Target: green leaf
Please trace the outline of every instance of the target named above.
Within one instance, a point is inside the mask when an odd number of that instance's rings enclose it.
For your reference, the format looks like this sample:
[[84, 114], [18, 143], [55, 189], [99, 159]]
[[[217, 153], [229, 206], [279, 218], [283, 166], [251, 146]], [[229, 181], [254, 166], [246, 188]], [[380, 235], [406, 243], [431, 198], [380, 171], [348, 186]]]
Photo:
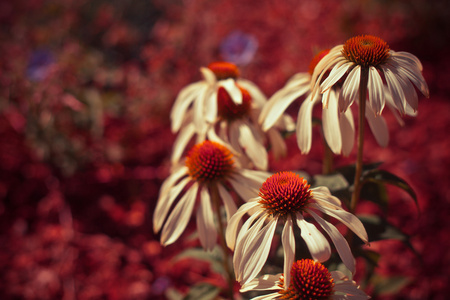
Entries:
[[360, 193], [360, 197], [376, 204], [380, 207], [383, 212], [387, 213], [389, 199], [387, 191], [384, 183], [376, 182], [363, 182], [363, 184]]
[[184, 300], [196, 300], [200, 299], [205, 300], [211, 300], [216, 298], [220, 292], [220, 289], [216, 286], [206, 283], [200, 283], [198, 284], [193, 286], [189, 291], [184, 298]]
[[[342, 174], [349, 183], [353, 184], [355, 175], [355, 164], [351, 164], [353, 165], [349, 165], [336, 169], [336, 171]], [[377, 163], [364, 164], [363, 167], [363, 173], [377, 168], [383, 163], [379, 162], [375, 162]]]
[[411, 244], [409, 235], [405, 234], [398, 228], [391, 224], [386, 220], [378, 216], [374, 215], [358, 215], [366, 230], [369, 238], [369, 242], [392, 239], [398, 240], [402, 242], [416, 254], [420, 259], [420, 255]]
[[349, 187], [349, 183], [341, 173], [333, 173], [335, 174], [323, 175], [317, 175], [313, 176], [313, 182], [314, 187], [319, 186], [325, 186], [329, 188], [332, 193], [336, 191], [347, 189]]
[[385, 277], [378, 275], [374, 275], [372, 279], [372, 283], [374, 286], [373, 296], [394, 294], [399, 292], [412, 281], [412, 278], [403, 276], [399, 276]]
[[418, 209], [419, 208], [416, 195], [414, 191], [410, 185], [405, 181], [399, 177], [387, 171], [383, 170], [375, 169], [377, 170], [373, 170], [367, 171], [363, 173], [363, 182], [367, 182], [384, 183], [399, 187], [405, 191], [411, 196], [415, 203]]

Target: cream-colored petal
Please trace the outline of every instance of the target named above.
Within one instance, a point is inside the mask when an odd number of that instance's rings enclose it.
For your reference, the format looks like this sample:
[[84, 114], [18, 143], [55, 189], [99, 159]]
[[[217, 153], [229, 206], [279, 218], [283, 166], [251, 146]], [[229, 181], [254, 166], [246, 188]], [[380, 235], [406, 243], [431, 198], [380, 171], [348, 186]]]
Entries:
[[269, 290], [278, 290], [282, 289], [278, 286], [280, 283], [280, 277], [283, 275], [280, 273], [275, 275], [270, 275], [268, 274], [252, 280], [246, 284], [241, 287], [240, 292], [243, 293], [249, 291], [253, 291], [258, 290], [256, 291]]
[[251, 299], [252, 300], [270, 300], [278, 298], [280, 294], [277, 292], [275, 293], [273, 293], [265, 295], [258, 296]]
[[252, 99], [252, 103], [253, 103], [257, 104], [255, 105], [260, 108], [264, 106], [267, 101], [267, 98], [257, 85], [250, 81], [242, 78], [240, 78], [235, 82], [244, 89], [248, 91]]
[[315, 93], [314, 89], [317, 83], [320, 83], [323, 76], [328, 70], [330, 67], [334, 66], [337, 62], [341, 61], [346, 58], [343, 58], [342, 53], [343, 45], [337, 45], [330, 50], [328, 54], [323, 57], [316, 66], [313, 73], [311, 77], [311, 85], [310, 87], [313, 92], [314, 95]]
[[341, 91], [341, 95], [339, 103], [339, 110], [344, 113], [352, 103], [357, 99], [359, 92], [360, 81], [361, 73], [361, 67], [358, 65], [352, 69], [345, 80]]
[[383, 85], [382, 79], [376, 68], [371, 66], [369, 69], [368, 86], [368, 97], [369, 103], [373, 111], [378, 115], [380, 115], [385, 105], [385, 101]]
[[215, 123], [217, 118], [218, 109], [217, 98], [217, 90], [213, 89], [210, 89], [208, 93], [205, 96], [205, 120], [210, 123]]
[[255, 138], [254, 133], [248, 125], [244, 122], [239, 122], [239, 135], [238, 140], [241, 147], [245, 149], [245, 153], [251, 160], [255, 165], [255, 167], [261, 170], [267, 170], [268, 166], [268, 155], [266, 150], [263, 144]]
[[[229, 181], [231, 183], [232, 187], [235, 191], [242, 199], [242, 200], [247, 201], [257, 196], [260, 188], [256, 188], [252, 186], [249, 187], [246, 183], [252, 182], [246, 178], [244, 182], [240, 181], [230, 178]], [[240, 177], [238, 178], [244, 179], [244, 177]]]
[[391, 50], [390, 53], [393, 58], [401, 64], [404, 65], [411, 65], [417, 68], [421, 71], [423, 70], [423, 67], [419, 59], [414, 55], [410, 53], [399, 51], [401, 52], [396, 52]]
[[171, 156], [171, 160], [172, 164], [175, 164], [179, 162], [182, 155], [186, 147], [189, 142], [193, 137], [195, 133], [195, 128], [194, 124], [190, 123], [189, 123], [181, 130], [173, 144], [173, 151]]
[[331, 195], [331, 193], [328, 187], [322, 186], [317, 186], [319, 187], [312, 188], [310, 189], [312, 193], [312, 198], [317, 201], [322, 205], [326, 205], [330, 203], [335, 206], [341, 207], [342, 205], [341, 201], [336, 197]]
[[282, 157], [285, 157], [287, 153], [287, 146], [282, 136], [278, 130], [272, 128], [267, 131], [267, 132], [272, 153], [276, 161]]
[[301, 231], [301, 236], [305, 242], [311, 255], [314, 260], [321, 262], [327, 261], [330, 257], [331, 253], [331, 249], [328, 241], [323, 235], [316, 227], [316, 226], [306, 221], [300, 213], [297, 213], [297, 224]]
[[205, 103], [207, 95], [209, 91], [209, 89], [204, 89], [197, 99], [194, 103], [193, 108], [194, 113], [193, 114], [193, 122], [196, 128], [197, 133], [198, 132], [202, 132], [206, 131], [205, 129], [206, 125], [205, 112]]
[[312, 113], [315, 102], [310, 100], [309, 95], [304, 101], [301, 106], [298, 114], [297, 121], [296, 131], [297, 141], [298, 146], [302, 154], [306, 154], [310, 151], [312, 143]]
[[335, 284], [334, 288], [336, 293], [341, 293], [345, 294], [346, 297], [342, 298], [336, 298], [339, 299], [346, 299], [359, 300], [363, 300], [370, 299], [370, 297], [361, 290], [356, 285], [354, 282], [350, 281], [343, 281], [345, 282], [341, 282], [335, 283]]
[[340, 114], [340, 119], [339, 117], [342, 140], [342, 153], [344, 156], [348, 156], [351, 152], [353, 148], [355, 139], [355, 128], [353, 116], [352, 111], [351, 109], [347, 109], [345, 112]]
[[295, 259], [295, 239], [293, 229], [293, 225], [292, 218], [288, 217], [284, 226], [282, 234], [282, 242], [284, 254], [284, 265], [283, 269], [284, 279], [284, 288], [287, 289], [290, 284], [290, 271], [292, 267], [293, 263]]
[[[216, 228], [214, 223], [213, 212], [211, 205], [211, 201], [209, 193], [206, 187], [202, 187], [200, 191], [200, 203], [196, 215], [197, 229], [199, 236], [200, 242], [204, 249], [208, 251], [212, 251], [216, 244], [217, 238], [217, 233]], [[221, 219], [216, 221], [221, 222]]]
[[218, 86], [224, 87], [226, 91], [227, 91], [232, 100], [235, 104], [242, 104], [243, 98], [242, 92], [236, 84], [235, 80], [231, 78], [227, 79], [218, 81]]
[[346, 267], [353, 273], [355, 273], [355, 260], [352, 253], [347, 241], [337, 229], [336, 227], [322, 218], [312, 211], [310, 210], [309, 212], [313, 217], [317, 223], [321, 226], [330, 237], [337, 250], [337, 251], [343, 262]]
[[320, 86], [321, 90], [321, 93], [323, 93], [330, 88], [346, 74], [349, 69], [353, 64], [354, 63], [349, 62], [346, 60], [342, 60], [335, 64], [327, 78], [323, 81]]
[[208, 68], [204, 67], [202, 67], [201, 66], [200, 71], [206, 82], [210, 87], [213, 87], [216, 83], [217, 82], [216, 77], [213, 71]]
[[239, 224], [243, 216], [248, 213], [248, 211], [259, 205], [260, 204], [256, 201], [250, 201], [250, 202], [243, 204], [238, 210], [235, 214], [233, 214], [229, 221], [226, 230], [226, 239], [227, 245], [230, 249], [234, 251], [236, 240], [237, 231], [239, 226]]
[[392, 69], [386, 67], [382, 67], [385, 77], [389, 91], [391, 95], [396, 108], [398, 109], [401, 115], [405, 114], [406, 107], [406, 103], [404, 94], [401, 85], [398, 81]]
[[322, 123], [325, 139], [332, 152], [336, 154], [340, 154], [342, 149], [342, 140], [340, 128], [339, 116], [337, 98], [338, 96], [334, 90], [330, 88], [324, 95], [329, 93], [331, 100], [328, 104], [328, 108], [322, 108]]
[[165, 246], [171, 244], [177, 240], [182, 233], [186, 227], [190, 219], [197, 195], [197, 192], [199, 187], [197, 183], [194, 183], [190, 188], [183, 196], [172, 212], [169, 216], [162, 230], [161, 237], [161, 244]]
[[375, 116], [375, 114], [371, 109], [370, 107], [366, 107], [365, 115], [368, 122], [370, 128], [376, 140], [381, 147], [387, 147], [389, 140], [389, 134], [388, 127], [385, 120], [384, 119], [381, 115], [377, 116]]
[[394, 60], [389, 62], [389, 64], [393, 66], [393, 68], [397, 70], [402, 76], [404, 76], [413, 82], [416, 87], [428, 98], [429, 96], [429, 90], [425, 80], [420, 70], [413, 65], [410, 65], [402, 63], [396, 60]]
[[237, 207], [235, 203], [233, 198], [227, 190], [222, 184], [217, 184], [218, 188], [219, 194], [224, 204], [226, 215], [227, 223], [231, 217], [236, 213], [237, 209]]
[[181, 192], [191, 180], [191, 178], [187, 177], [176, 185], [171, 188], [165, 197], [158, 199], [158, 203], [154, 213], [153, 220], [153, 226], [154, 232], [158, 232], [160, 229], [168, 213], [170, 208], [175, 200]]
[[172, 107], [170, 115], [171, 123], [171, 128], [172, 132], [177, 132], [180, 128], [184, 119], [186, 112], [188, 108], [192, 103], [195, 100], [208, 88], [204, 81], [200, 81], [202, 82], [197, 82], [189, 85], [181, 90], [176, 99]]

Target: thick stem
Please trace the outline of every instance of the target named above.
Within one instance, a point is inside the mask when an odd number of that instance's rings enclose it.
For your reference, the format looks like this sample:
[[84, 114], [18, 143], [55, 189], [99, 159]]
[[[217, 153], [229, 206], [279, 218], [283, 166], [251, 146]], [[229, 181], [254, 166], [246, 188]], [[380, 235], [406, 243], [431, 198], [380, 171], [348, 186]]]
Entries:
[[350, 205], [350, 212], [353, 213], [355, 212], [357, 203], [359, 198], [361, 187], [361, 178], [363, 166], [363, 154], [364, 138], [365, 116], [366, 96], [367, 92], [368, 78], [368, 73], [369, 69], [361, 66], [361, 72], [359, 92], [359, 115], [358, 122], [359, 126], [358, 128], [359, 132], [358, 137], [358, 148], [356, 165], [355, 170], [355, 175], [353, 188], [353, 192]]
[[323, 163], [322, 170], [323, 174], [330, 174], [333, 170], [333, 153], [327, 143], [325, 139], [326, 138], [323, 138], [324, 152]]
[[226, 244], [225, 235], [225, 228], [224, 228], [220, 211], [221, 203], [219, 194], [218, 189], [216, 185], [210, 185], [211, 197], [213, 203], [218, 225], [220, 245], [222, 249], [224, 255], [223, 260], [223, 265], [226, 273], [227, 273], [226, 277], [228, 286], [228, 293], [229, 299], [234, 299], [234, 295], [233, 290], [235, 280], [234, 275], [230, 267], [229, 262], [229, 252], [228, 248]]

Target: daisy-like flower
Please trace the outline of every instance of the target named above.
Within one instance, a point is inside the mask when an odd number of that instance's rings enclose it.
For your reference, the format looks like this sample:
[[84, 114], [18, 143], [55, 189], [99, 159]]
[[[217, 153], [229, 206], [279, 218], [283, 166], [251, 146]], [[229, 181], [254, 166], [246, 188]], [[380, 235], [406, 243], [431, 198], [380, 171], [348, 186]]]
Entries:
[[[268, 166], [268, 154], [265, 147], [267, 139], [272, 147], [275, 157], [283, 156], [287, 150], [279, 130], [293, 130], [294, 126], [290, 117], [282, 115], [277, 125], [265, 134], [261, 129], [257, 121], [257, 117], [266, 100], [262, 92], [252, 83], [246, 80], [238, 79], [238, 70], [236, 66], [230, 63], [221, 62], [212, 64], [207, 68], [202, 68], [201, 70], [205, 78], [203, 82], [192, 84], [180, 92], [172, 111], [172, 129], [176, 132], [183, 123], [184, 125], [174, 144], [174, 150], [172, 156], [172, 162], [176, 164], [190, 140], [195, 136], [197, 143], [206, 139], [219, 142], [228, 146], [233, 152], [237, 154], [241, 164], [250, 168], [255, 167], [261, 170], [266, 170]], [[190, 101], [194, 101], [193, 108], [189, 109]], [[192, 91], [190, 95], [185, 95], [188, 91]]]
[[362, 300], [371, 298], [360, 289], [354, 281], [350, 280], [342, 273], [338, 271], [330, 271], [323, 265], [319, 262], [308, 259], [302, 259], [293, 263], [289, 274], [291, 279], [288, 283], [284, 274], [270, 275], [265, 275], [248, 283], [242, 287], [241, 292], [254, 291], [275, 291], [271, 293], [253, 298], [252, 300], [286, 299], [333, 300], [349, 299]]
[[[322, 262], [329, 259], [331, 252], [330, 243], [315, 225], [305, 220], [305, 215], [309, 214], [330, 237], [346, 267], [351, 271], [355, 272], [355, 261], [347, 241], [334, 225], [322, 218], [319, 214], [324, 213], [342, 222], [366, 243], [368, 242], [367, 234], [360, 220], [356, 216], [342, 209], [340, 200], [333, 196], [326, 187], [311, 188], [306, 181], [293, 172], [280, 172], [271, 176], [262, 184], [258, 197], [251, 199], [243, 205], [239, 209], [229, 221], [226, 233], [227, 246], [234, 251], [233, 261], [236, 277], [241, 284], [245, 284], [257, 276], [267, 259], [277, 223], [284, 225], [281, 238], [284, 252], [284, 274], [289, 274], [289, 270], [294, 260], [295, 247], [294, 228], [295, 224], [300, 228], [301, 236], [305, 242], [313, 259]], [[251, 216], [245, 221], [236, 238], [240, 221], [247, 212]]]
[[[210, 250], [215, 246], [217, 237], [213, 216], [213, 209], [211, 203], [211, 193], [215, 193], [222, 200], [226, 212], [227, 220], [235, 213], [237, 209], [232, 196], [228, 190], [228, 184], [242, 199], [247, 199], [258, 190], [258, 188], [269, 174], [265, 172], [242, 169], [234, 160], [233, 154], [223, 145], [209, 141], [204, 141], [191, 149], [186, 159], [185, 165], [178, 166], [162, 185], [153, 218], [153, 229], [156, 234], [162, 227], [161, 238], [161, 244], [166, 245], [174, 243], [186, 228], [197, 201], [196, 219], [200, 242], [205, 249]], [[169, 215], [170, 209], [178, 198], [179, 200]]]
[[[418, 97], [414, 86], [422, 92], [425, 96], [429, 98], [429, 91], [424, 78], [421, 73], [422, 65], [417, 57], [407, 52], [396, 52], [390, 49], [387, 43], [378, 37], [367, 35], [363, 35], [351, 38], [342, 45], [335, 46], [317, 65], [312, 76], [311, 84], [313, 98], [318, 91], [325, 93], [341, 80], [344, 80], [338, 99], [338, 106], [341, 112], [345, 111], [358, 97], [361, 86], [367, 90], [369, 106], [375, 115], [380, 115], [386, 103], [385, 91], [384, 86], [386, 86], [393, 100], [394, 105], [401, 115], [406, 114], [408, 105], [416, 112], [418, 105]], [[324, 76], [328, 76], [323, 81]]]

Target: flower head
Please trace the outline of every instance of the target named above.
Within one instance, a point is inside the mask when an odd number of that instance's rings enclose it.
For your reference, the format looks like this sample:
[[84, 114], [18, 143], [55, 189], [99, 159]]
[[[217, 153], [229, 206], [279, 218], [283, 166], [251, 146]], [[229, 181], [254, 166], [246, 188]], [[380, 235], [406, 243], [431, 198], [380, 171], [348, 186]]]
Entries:
[[[368, 241], [367, 233], [359, 219], [350, 213], [342, 209], [341, 202], [336, 197], [332, 196], [327, 187], [318, 187], [310, 189], [307, 181], [292, 172], [283, 172], [272, 175], [264, 182], [260, 190], [259, 196], [251, 199], [245, 204], [240, 207], [230, 220], [227, 228], [226, 237], [229, 248], [234, 249], [233, 261], [237, 280], [244, 285], [254, 278], [262, 268], [268, 256], [277, 223], [283, 224], [282, 240], [284, 255], [284, 272], [286, 285], [290, 284], [289, 270], [294, 260], [295, 244], [293, 229], [294, 223], [300, 228], [301, 236], [306, 243], [313, 259], [319, 261], [326, 261], [330, 257], [331, 251], [330, 244], [316, 226], [304, 219], [306, 215], [311, 216], [330, 237], [336, 247], [337, 251], [347, 268], [354, 273], [355, 267], [355, 262], [348, 244], [345, 239], [335, 226], [321, 217], [318, 213], [323, 213], [333, 217], [340, 221], [357, 234], [364, 242]], [[238, 228], [240, 221], [245, 214], [251, 215], [244, 223], [237, 236]]]
[[418, 89], [428, 98], [429, 94], [427, 85], [421, 73], [422, 65], [416, 56], [406, 52], [396, 52], [390, 49], [386, 42], [377, 37], [369, 35], [361, 35], [347, 40], [345, 44], [334, 47], [318, 64], [313, 74], [311, 83], [313, 97], [319, 91], [323, 94], [339, 82], [344, 81], [338, 99], [340, 112], [346, 111], [351, 104], [357, 99], [361, 83], [367, 88], [369, 105], [375, 115], [380, 115], [386, 103], [385, 88], [392, 97], [394, 106], [402, 114], [406, 114], [409, 106], [416, 112], [418, 105], [418, 98], [414, 86]]
[[338, 299], [347, 299], [349, 296], [352, 299], [370, 299], [367, 295], [356, 286], [355, 282], [350, 280], [340, 272], [336, 271], [330, 271], [323, 265], [319, 262], [308, 259], [304, 259], [293, 262], [290, 273], [291, 280], [289, 285], [284, 284], [285, 278], [282, 274], [274, 275], [264, 275], [258, 279], [254, 279], [241, 288], [241, 292], [274, 290], [276, 292], [258, 297], [258, 299], [306, 299], [315, 300]]
[[[194, 138], [199, 142], [207, 139], [225, 144], [232, 151], [236, 154], [240, 164], [249, 168], [256, 168], [262, 170], [266, 170], [268, 166], [268, 154], [265, 146], [268, 140], [276, 157], [284, 155], [287, 150], [278, 128], [266, 133], [262, 131], [256, 117], [267, 99], [256, 85], [247, 80], [240, 78], [240, 72], [237, 66], [228, 62], [213, 62], [206, 68], [201, 68], [204, 80], [190, 85], [183, 89], [178, 96], [172, 109], [171, 115], [172, 123], [172, 131], [176, 132], [181, 129], [180, 133], [175, 142], [172, 160], [174, 164], [178, 162], [190, 140]], [[293, 123], [290, 117], [283, 116], [277, 127], [281, 130], [293, 130]]]
[[[232, 153], [224, 146], [218, 143], [210, 141], [203, 141], [192, 148], [189, 152], [184, 165], [178, 166], [162, 185], [153, 218], [153, 227], [155, 233], [161, 230], [161, 244], [166, 245], [174, 243], [186, 228], [198, 200], [196, 215], [197, 227], [201, 244], [206, 249], [211, 250], [216, 244], [217, 233], [214, 222], [211, 201], [212, 193], [220, 198], [224, 205], [228, 221], [237, 209], [232, 196], [228, 190], [229, 185], [241, 197], [246, 200], [249, 195], [257, 192], [258, 188], [268, 174], [264, 172], [255, 171], [243, 169], [236, 164]], [[173, 210], [168, 214], [173, 205]], [[178, 203], [174, 204], [178, 198]]]

